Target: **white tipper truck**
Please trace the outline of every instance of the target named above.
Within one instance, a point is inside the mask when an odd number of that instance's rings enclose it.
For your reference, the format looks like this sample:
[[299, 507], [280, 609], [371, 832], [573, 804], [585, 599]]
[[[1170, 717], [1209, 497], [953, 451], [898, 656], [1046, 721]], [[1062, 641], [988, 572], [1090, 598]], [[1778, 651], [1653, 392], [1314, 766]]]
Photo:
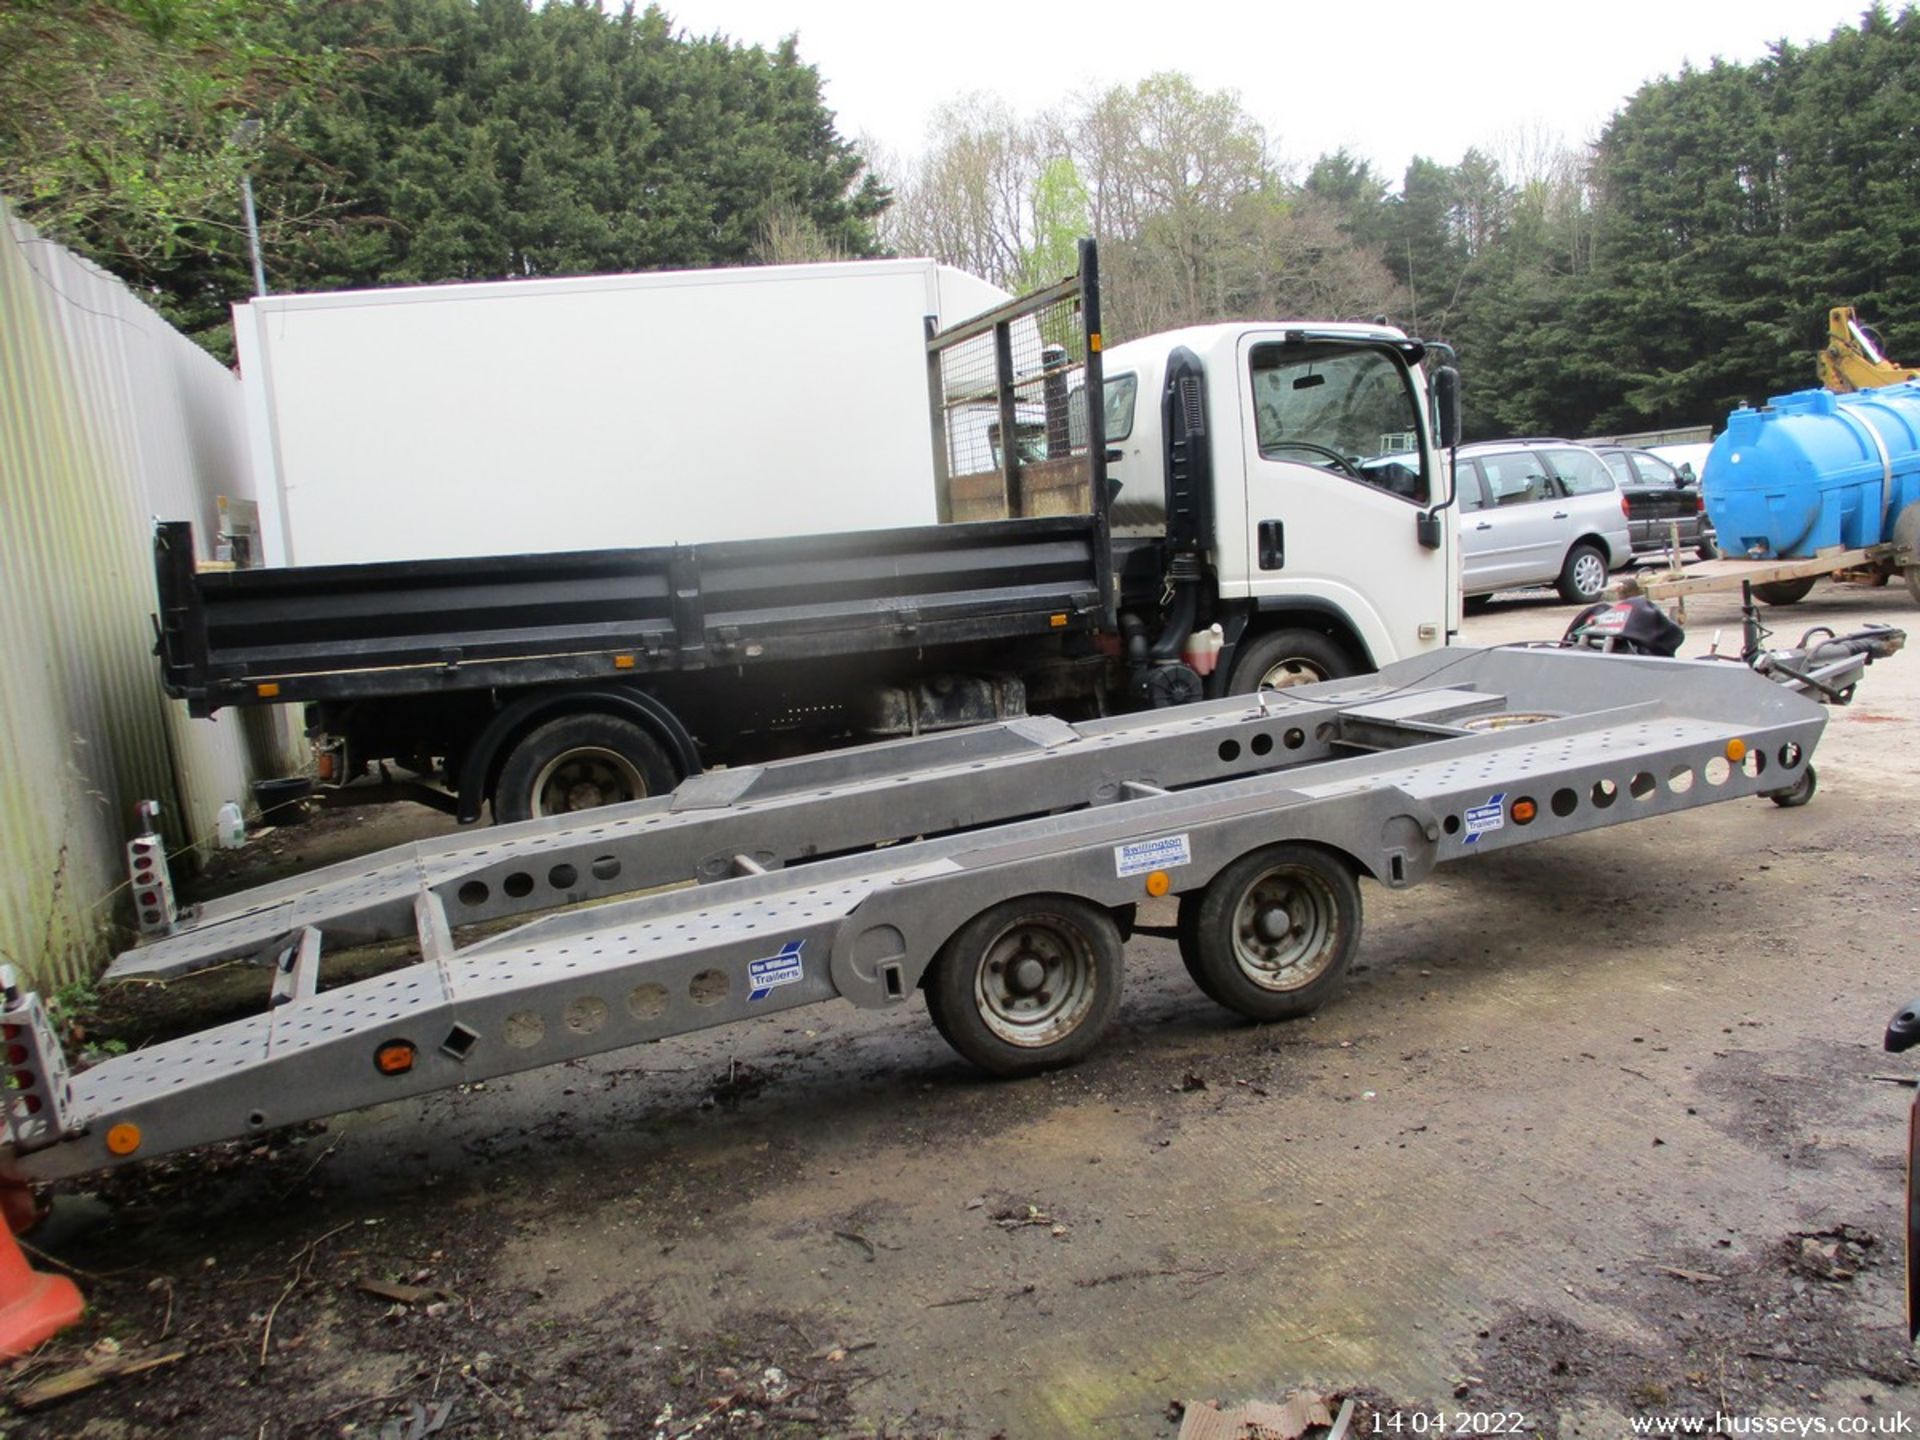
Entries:
[[1102, 345], [1095, 250], [1086, 242], [1078, 273], [1019, 301], [932, 261], [888, 261], [259, 298], [236, 310], [261, 498], [256, 567], [212, 568], [212, 539], [163, 523], [156, 538], [163, 680], [201, 716], [234, 705], [304, 703], [324, 785], [402, 772], [393, 789], [473, 818], [522, 819], [658, 794], [703, 768], [1039, 713], [1073, 719], [1368, 671], [1443, 646], [1458, 622], [1457, 543], [1443, 451], [1457, 428], [1457, 377], [1435, 348], [1385, 325], [1236, 321]]

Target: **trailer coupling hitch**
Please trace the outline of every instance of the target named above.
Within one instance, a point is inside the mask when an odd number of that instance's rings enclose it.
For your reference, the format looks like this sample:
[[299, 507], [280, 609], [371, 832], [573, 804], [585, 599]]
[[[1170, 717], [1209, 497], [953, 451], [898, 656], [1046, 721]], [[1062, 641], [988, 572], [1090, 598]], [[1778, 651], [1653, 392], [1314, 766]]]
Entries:
[[1790, 649], [1763, 651], [1753, 658], [1753, 670], [1797, 690], [1812, 693], [1825, 702], [1838, 705], [1848, 704], [1865, 667], [1876, 660], [1887, 658], [1904, 648], [1906, 633], [1897, 627], [1875, 624], [1841, 636], [1822, 626], [1804, 633], [1798, 645]]

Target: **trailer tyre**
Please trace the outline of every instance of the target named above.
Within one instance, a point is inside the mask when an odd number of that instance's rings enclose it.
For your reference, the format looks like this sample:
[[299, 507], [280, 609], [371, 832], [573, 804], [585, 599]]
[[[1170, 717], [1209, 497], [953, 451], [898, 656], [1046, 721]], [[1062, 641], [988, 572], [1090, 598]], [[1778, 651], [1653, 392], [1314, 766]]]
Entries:
[[637, 723], [603, 714], [583, 713], [562, 716], [535, 727], [515, 745], [500, 770], [492, 798], [495, 819], [507, 822], [590, 809], [666, 793], [676, 784], [675, 769], [661, 745]]
[[1358, 672], [1353, 660], [1340, 645], [1326, 635], [1304, 628], [1284, 628], [1257, 635], [1241, 643], [1235, 658], [1228, 693], [1251, 694], [1264, 689], [1279, 689], [1349, 676]]
[[1803, 577], [1794, 579], [1762, 583], [1753, 585], [1753, 594], [1769, 605], [1778, 606], [1791, 605], [1805, 598], [1814, 587], [1819, 577]]
[[1183, 960], [1199, 988], [1217, 1003], [1257, 1022], [1306, 1016], [1326, 1002], [1340, 983], [1360, 940], [1361, 904], [1355, 875], [1343, 858], [1311, 844], [1283, 843], [1251, 852], [1227, 867], [1199, 895], [1183, 897], [1178, 931]]
[[1123, 946], [1117, 924], [1105, 909], [1073, 896], [1043, 895], [1012, 899], [989, 908], [962, 927], [939, 952], [924, 984], [929, 1013], [937, 1030], [962, 1057], [996, 1077], [1024, 1076], [1078, 1062], [1093, 1048], [1117, 1011], [1123, 983]]

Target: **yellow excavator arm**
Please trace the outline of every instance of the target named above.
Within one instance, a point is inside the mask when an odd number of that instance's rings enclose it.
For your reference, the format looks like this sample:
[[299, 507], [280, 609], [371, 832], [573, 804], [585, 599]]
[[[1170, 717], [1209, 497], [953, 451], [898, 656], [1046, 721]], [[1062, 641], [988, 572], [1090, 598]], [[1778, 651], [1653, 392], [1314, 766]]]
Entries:
[[1817, 369], [1822, 386], [1832, 391], [1846, 393], [1920, 378], [1920, 369], [1897, 366], [1886, 359], [1872, 335], [1860, 324], [1852, 307], [1830, 308], [1828, 343], [1817, 359]]

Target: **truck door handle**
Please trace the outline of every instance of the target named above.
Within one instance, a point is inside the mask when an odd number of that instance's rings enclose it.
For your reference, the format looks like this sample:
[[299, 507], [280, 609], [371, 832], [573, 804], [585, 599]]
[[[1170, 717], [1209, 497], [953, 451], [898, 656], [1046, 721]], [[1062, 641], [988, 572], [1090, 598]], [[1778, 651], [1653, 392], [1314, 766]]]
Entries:
[[1560, 511], [1552, 512], [1552, 518], [1558, 519], [1569, 518], [1568, 512]]
[[1265, 520], [1258, 523], [1257, 531], [1258, 567], [1263, 570], [1278, 570], [1284, 568], [1285, 558], [1284, 523], [1278, 520]]
[[1478, 531], [1486, 531], [1494, 529], [1490, 522], [1484, 520], [1477, 523], [1474, 528]]

